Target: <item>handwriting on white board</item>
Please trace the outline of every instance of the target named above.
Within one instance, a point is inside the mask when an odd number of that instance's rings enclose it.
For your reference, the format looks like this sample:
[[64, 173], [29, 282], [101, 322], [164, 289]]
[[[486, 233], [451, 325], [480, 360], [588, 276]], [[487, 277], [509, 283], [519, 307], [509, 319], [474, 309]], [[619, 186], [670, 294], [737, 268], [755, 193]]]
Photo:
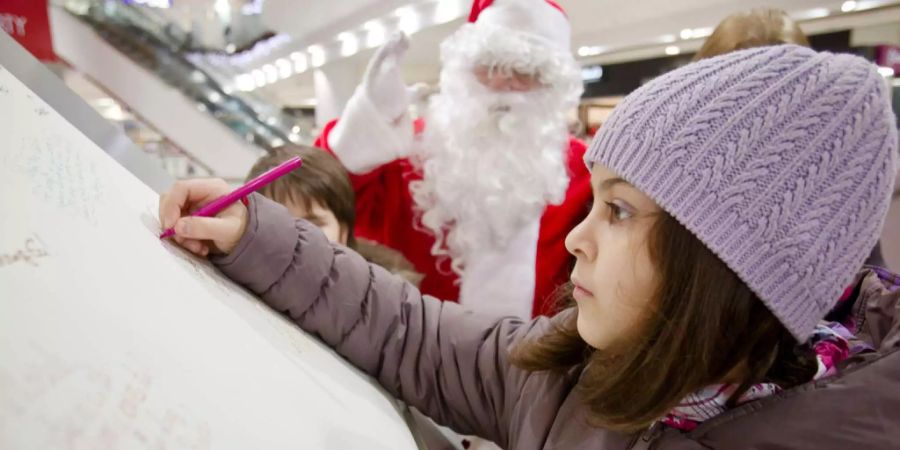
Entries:
[[28, 177], [31, 191], [41, 199], [67, 213], [82, 218], [95, 226], [98, 222], [97, 213], [99, 204], [104, 200], [103, 178], [96, 164], [83, 156], [81, 152], [74, 148], [64, 138], [51, 134], [42, 139], [31, 138], [23, 140], [18, 148], [13, 148], [5, 158], [0, 157], [10, 169]]
[[[3, 393], [4, 409], [0, 411], [0, 434], [16, 432], [4, 427], [6, 414], [30, 416], [46, 424], [49, 430], [56, 430], [43, 438], [47, 448], [90, 449], [113, 448], [206, 449], [211, 447], [211, 431], [207, 422], [197, 417], [177, 402], [164, 402], [155, 397], [160, 382], [136, 362], [123, 359], [119, 364], [100, 366], [69, 361], [34, 342], [26, 342], [21, 345], [29, 362], [16, 371], [6, 370], [0, 365], [0, 381], [8, 391]], [[69, 399], [50, 406], [49, 402], [60, 398]]]
[[37, 234], [32, 234], [20, 246], [10, 249], [6, 249], [0, 248], [0, 268], [16, 264], [22, 264], [36, 267], [40, 265], [41, 260], [49, 255], [44, 243]]

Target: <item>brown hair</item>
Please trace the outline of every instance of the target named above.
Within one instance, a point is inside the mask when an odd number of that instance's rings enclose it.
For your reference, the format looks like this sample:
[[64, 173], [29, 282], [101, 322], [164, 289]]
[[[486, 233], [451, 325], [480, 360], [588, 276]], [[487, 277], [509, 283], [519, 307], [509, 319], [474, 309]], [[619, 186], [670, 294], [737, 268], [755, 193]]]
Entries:
[[261, 189], [260, 194], [280, 203], [290, 202], [294, 204], [302, 205], [309, 211], [314, 201], [332, 212], [348, 237], [348, 246], [353, 247], [354, 242], [353, 233], [355, 221], [355, 195], [348, 174], [340, 162], [328, 152], [308, 146], [284, 146], [275, 149], [258, 160], [251, 169], [247, 178], [252, 179], [283, 162], [299, 155], [303, 161], [302, 166]]
[[737, 50], [770, 45], [791, 44], [806, 46], [810, 45], [805, 35], [799, 27], [784, 11], [776, 9], [754, 9], [747, 12], [733, 14], [721, 21], [699, 50], [694, 57], [694, 61], [724, 54]]
[[765, 381], [776, 383], [785, 388], [809, 381], [816, 372], [816, 360], [811, 349], [804, 345], [798, 346], [794, 338], [746, 285], [691, 233], [668, 214], [662, 212], [649, 233], [648, 242], [651, 258], [659, 276], [652, 309], [630, 337], [617, 349], [595, 350], [580, 338], [576, 326], [576, 313], [539, 338], [522, 343], [513, 350], [512, 361], [519, 367], [532, 371], [567, 371], [577, 367], [582, 371], [577, 388], [582, 393], [590, 412], [589, 418], [594, 425], [625, 432], [633, 432], [647, 428], [678, 404], [685, 396], [713, 383], [726, 382], [736, 383], [740, 386], [731, 398], [731, 404], [753, 384]]
[[368, 261], [383, 267], [391, 272], [401, 276], [418, 287], [423, 276], [417, 272], [412, 264], [399, 252], [374, 242], [356, 239], [354, 235], [355, 215], [355, 195], [348, 173], [340, 162], [328, 152], [308, 146], [283, 146], [273, 150], [255, 163], [247, 177], [251, 179], [293, 157], [300, 156], [304, 162], [301, 167], [278, 179], [260, 190], [261, 194], [279, 203], [289, 202], [303, 205], [307, 210], [311, 209], [313, 201], [318, 203], [332, 212], [347, 235], [347, 246], [355, 250]]

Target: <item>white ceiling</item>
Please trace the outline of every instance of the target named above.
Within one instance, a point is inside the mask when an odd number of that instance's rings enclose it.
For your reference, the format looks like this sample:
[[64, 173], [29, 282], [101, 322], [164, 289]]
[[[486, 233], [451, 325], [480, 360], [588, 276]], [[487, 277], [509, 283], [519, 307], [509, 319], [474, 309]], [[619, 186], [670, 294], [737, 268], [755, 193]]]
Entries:
[[[649, 47], [660, 56], [665, 45], [659, 39], [665, 35], [675, 39], [683, 29], [712, 27], [728, 14], [756, 7], [778, 7], [799, 18], [826, 9], [833, 14], [839, 13], [843, 2], [839, 0], [634, 0], [557, 0], [568, 13], [573, 29], [573, 52], [583, 46], [600, 46], [611, 50], [606, 54], [579, 59], [585, 63], [597, 61], [604, 63], [628, 58], [627, 51]], [[399, 7], [411, 4], [423, 4], [433, 0], [342, 0], [316, 1], [266, 0], [262, 21], [275, 30], [291, 33], [295, 43], [281, 54], [304, 49], [312, 43], [333, 41], [339, 32], [359, 28], [368, 20], [383, 18]], [[439, 43], [459, 26], [463, 19], [420, 30], [411, 37], [411, 45], [404, 70], [408, 82], [436, 82], [439, 70]], [[289, 105], [303, 103], [314, 96], [312, 76], [304, 73], [259, 89], [257, 93], [279, 103]], [[322, 70], [354, 71], [361, 78], [373, 50], [368, 49], [337, 61], [330, 60]], [[883, 1], [858, 1], [859, 8], [899, 2]], [[700, 39], [690, 42], [675, 42], [689, 51], [699, 45]]]

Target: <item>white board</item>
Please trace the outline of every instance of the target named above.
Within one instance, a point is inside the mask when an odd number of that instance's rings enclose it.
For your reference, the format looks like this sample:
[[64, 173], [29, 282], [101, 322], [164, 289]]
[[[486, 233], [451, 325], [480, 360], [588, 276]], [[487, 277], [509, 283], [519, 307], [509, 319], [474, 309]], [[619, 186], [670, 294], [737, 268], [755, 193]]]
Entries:
[[414, 449], [416, 444], [396, 404], [368, 378], [305, 333], [216, 272], [209, 264], [158, 238], [157, 195], [123, 169], [8, 72], [0, 67], [0, 449], [279, 449]]

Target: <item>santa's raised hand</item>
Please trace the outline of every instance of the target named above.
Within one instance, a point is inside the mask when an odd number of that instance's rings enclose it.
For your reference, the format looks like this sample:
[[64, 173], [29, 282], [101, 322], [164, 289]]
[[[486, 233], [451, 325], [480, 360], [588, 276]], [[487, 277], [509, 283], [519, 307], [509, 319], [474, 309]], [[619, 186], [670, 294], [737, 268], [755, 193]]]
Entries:
[[409, 102], [408, 90], [401, 73], [401, 66], [409, 46], [409, 39], [401, 32], [397, 32], [380, 48], [375, 52], [366, 69], [362, 86], [376, 108], [390, 119], [396, 120], [408, 112]]
[[407, 87], [402, 77], [401, 66], [409, 45], [408, 38], [401, 31], [392, 35], [385, 44], [376, 51], [369, 63], [362, 82], [348, 102], [342, 115], [328, 139], [328, 144], [348, 170], [355, 173], [363, 173], [390, 161], [407, 156], [411, 151], [414, 131], [409, 109], [412, 96], [422, 89]]

